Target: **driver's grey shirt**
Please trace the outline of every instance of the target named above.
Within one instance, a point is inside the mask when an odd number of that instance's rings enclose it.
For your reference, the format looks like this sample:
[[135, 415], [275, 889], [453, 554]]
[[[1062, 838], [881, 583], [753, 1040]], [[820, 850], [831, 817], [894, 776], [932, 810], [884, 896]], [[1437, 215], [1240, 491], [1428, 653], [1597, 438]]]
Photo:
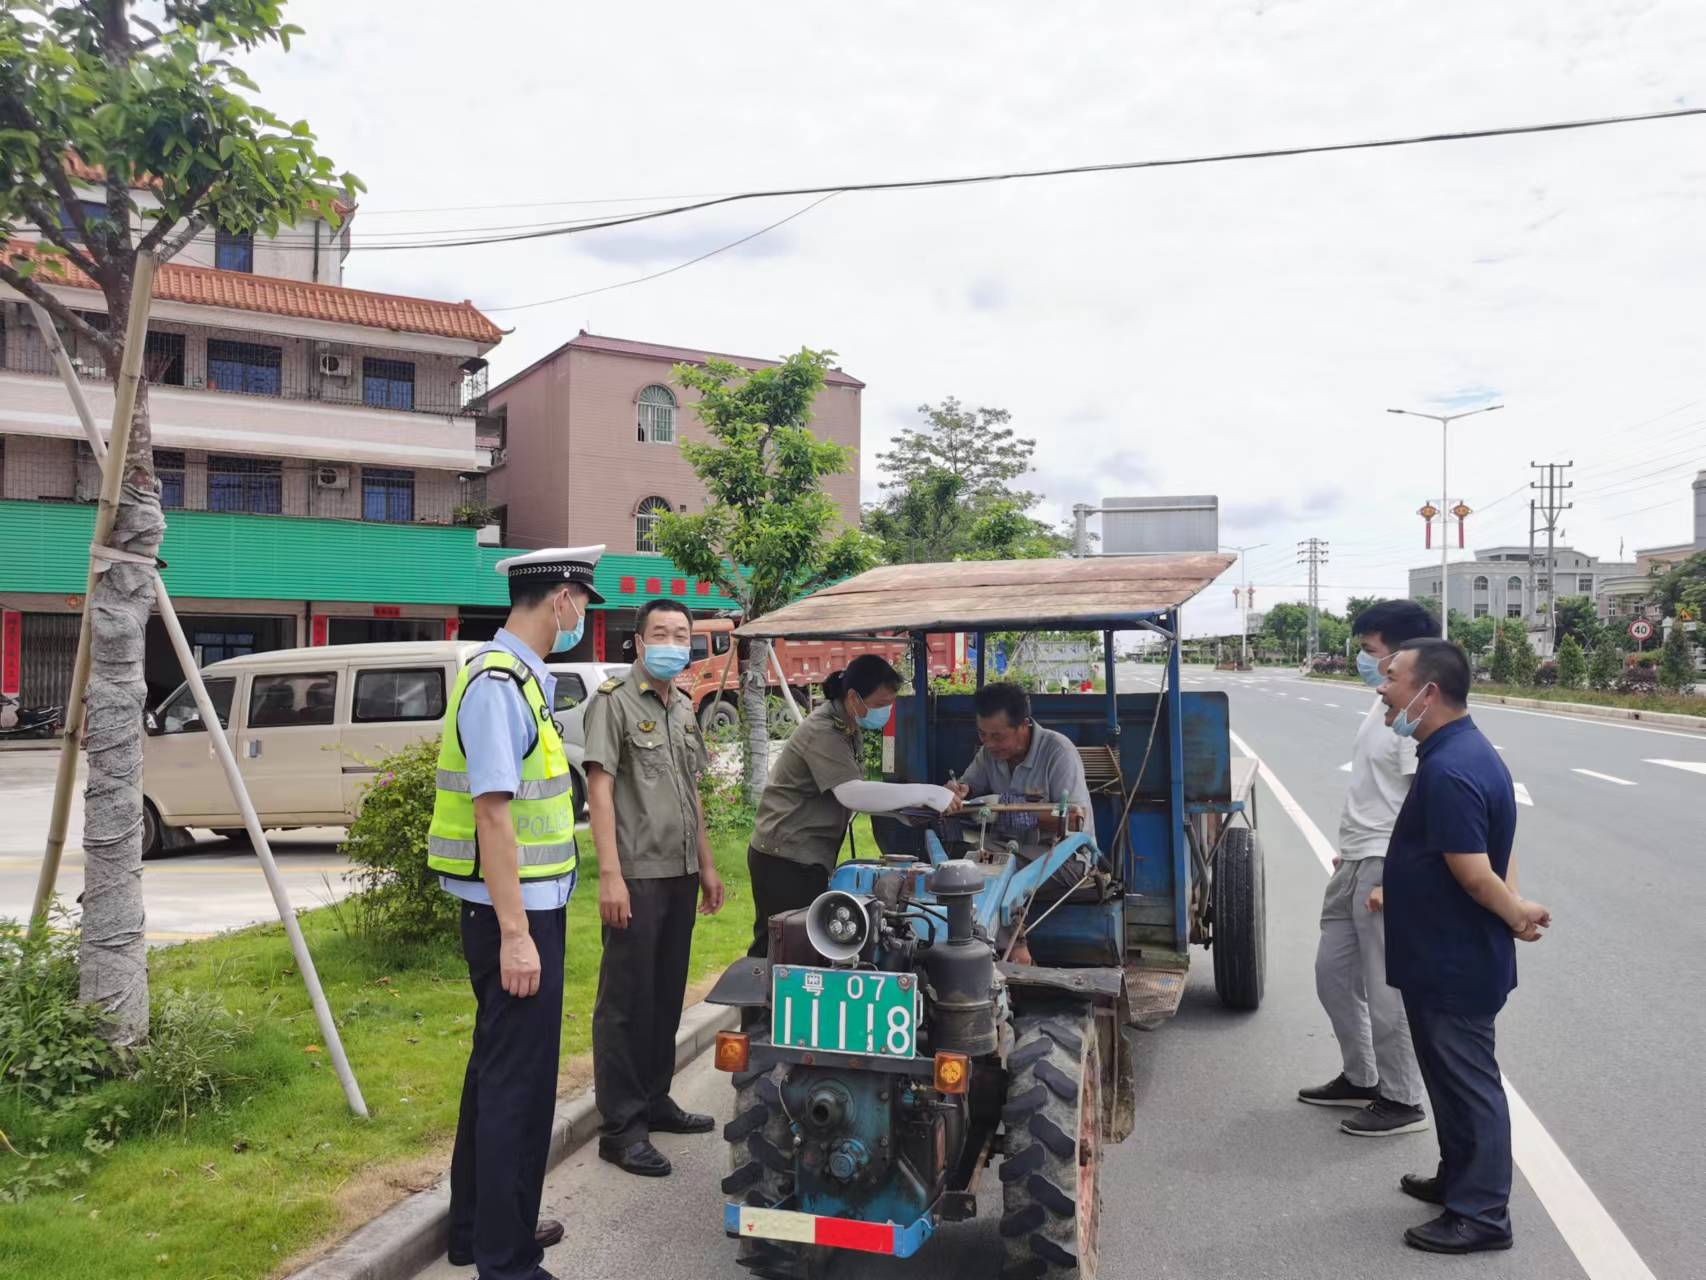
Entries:
[[1090, 797], [1083, 765], [1076, 746], [1065, 735], [1032, 722], [1030, 749], [1018, 763], [1010, 765], [991, 756], [982, 746], [958, 781], [969, 787], [969, 798], [990, 794], [1007, 795], [1017, 793], [1049, 802], [1058, 802], [1064, 794], [1070, 803], [1082, 807], [1088, 821], [1091, 810]]

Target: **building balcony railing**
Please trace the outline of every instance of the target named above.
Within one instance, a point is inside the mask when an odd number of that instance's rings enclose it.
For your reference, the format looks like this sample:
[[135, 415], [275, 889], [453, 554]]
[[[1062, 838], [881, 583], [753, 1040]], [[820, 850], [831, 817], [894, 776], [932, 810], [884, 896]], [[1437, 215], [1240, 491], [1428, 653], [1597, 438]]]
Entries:
[[[449, 361], [406, 352], [374, 353], [370, 350], [320, 351], [310, 344], [240, 341], [214, 336], [218, 331], [150, 331], [142, 373], [151, 385], [239, 396], [439, 416], [470, 417], [477, 378]], [[7, 326], [8, 340], [0, 350], [0, 371], [58, 379], [58, 367], [37, 334], [30, 330]], [[72, 361], [82, 382], [110, 382], [104, 362], [87, 350], [73, 351]]]

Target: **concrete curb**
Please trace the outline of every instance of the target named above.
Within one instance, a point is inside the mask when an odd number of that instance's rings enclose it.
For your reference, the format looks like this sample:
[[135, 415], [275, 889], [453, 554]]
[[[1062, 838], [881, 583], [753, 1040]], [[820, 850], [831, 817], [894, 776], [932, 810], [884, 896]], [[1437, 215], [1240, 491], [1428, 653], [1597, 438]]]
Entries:
[[[327, 1255], [290, 1276], [288, 1280], [408, 1280], [445, 1253], [448, 1242], [449, 1189], [443, 1177], [433, 1188], [410, 1196], [352, 1233]], [[736, 1028], [739, 1010], [700, 1002], [684, 1012], [676, 1043], [676, 1069], [678, 1073], [712, 1046], [717, 1032]], [[553, 1168], [596, 1135], [598, 1115], [591, 1091], [560, 1103], [555, 1114], [547, 1169]]]

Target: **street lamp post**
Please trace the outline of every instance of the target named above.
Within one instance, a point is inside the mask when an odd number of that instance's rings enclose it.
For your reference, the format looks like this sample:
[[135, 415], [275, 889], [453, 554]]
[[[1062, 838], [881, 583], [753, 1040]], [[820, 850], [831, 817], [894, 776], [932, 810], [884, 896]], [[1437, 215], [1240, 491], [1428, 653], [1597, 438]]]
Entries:
[[1245, 553], [1250, 550], [1258, 549], [1268, 545], [1264, 543], [1245, 546], [1223, 546], [1221, 550], [1231, 550], [1238, 553], [1241, 572], [1241, 582], [1242, 600], [1240, 668], [1248, 667], [1248, 629], [1249, 591], [1247, 577], [1247, 559]]
[[1448, 522], [1442, 517], [1449, 508], [1448, 467], [1448, 428], [1452, 422], [1481, 413], [1498, 410], [1505, 407], [1501, 404], [1488, 406], [1456, 414], [1440, 415], [1402, 409], [1387, 409], [1389, 413], [1423, 418], [1438, 422], [1442, 429], [1442, 478], [1441, 501], [1442, 520], [1441, 559], [1442, 574], [1440, 586], [1441, 638], [1449, 638]]

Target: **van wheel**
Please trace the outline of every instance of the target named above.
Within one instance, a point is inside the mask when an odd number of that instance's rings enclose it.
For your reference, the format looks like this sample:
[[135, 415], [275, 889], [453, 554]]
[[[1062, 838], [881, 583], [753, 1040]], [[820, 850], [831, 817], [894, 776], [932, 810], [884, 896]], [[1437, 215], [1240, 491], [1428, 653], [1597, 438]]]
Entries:
[[142, 848], [142, 860], [151, 860], [160, 856], [164, 848], [164, 832], [157, 810], [151, 801], [143, 799]]
[[702, 730], [708, 733], [731, 728], [739, 723], [739, 714], [735, 705], [728, 701], [720, 699], [710, 704], [701, 714], [700, 719]]
[[574, 799], [574, 816], [578, 822], [585, 822], [588, 818], [589, 811], [588, 798], [588, 785], [585, 775], [580, 771], [571, 769], [572, 782]]

